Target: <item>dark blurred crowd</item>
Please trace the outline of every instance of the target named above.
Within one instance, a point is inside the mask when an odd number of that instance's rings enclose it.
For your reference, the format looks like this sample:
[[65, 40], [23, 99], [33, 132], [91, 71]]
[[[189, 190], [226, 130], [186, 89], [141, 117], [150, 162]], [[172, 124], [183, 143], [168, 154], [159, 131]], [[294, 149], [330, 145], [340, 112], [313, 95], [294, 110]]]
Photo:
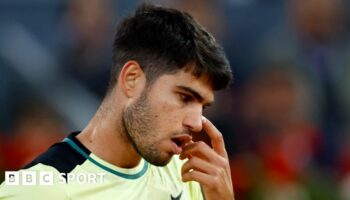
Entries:
[[[349, 14], [350, 4], [347, 0], [218, 0], [154, 0], [149, 2], [173, 7], [189, 12], [212, 33], [224, 47], [234, 72], [234, 81], [229, 90], [218, 92], [215, 105], [204, 113], [223, 133], [230, 158], [232, 175], [237, 200], [350, 200], [350, 107], [350, 18]], [[134, 9], [138, 1], [75, 0], [46, 2], [38, 1], [30, 5], [24, 1], [5, 1], [0, 4], [0, 68], [0, 171], [18, 169], [56, 141], [60, 140], [72, 130], [82, 128], [91, 113], [80, 113], [87, 108], [95, 111], [97, 104], [83, 102], [98, 102], [102, 99], [107, 87], [111, 62], [111, 49], [115, 27], [119, 19]], [[1, 171], [0, 180], [4, 177]]]

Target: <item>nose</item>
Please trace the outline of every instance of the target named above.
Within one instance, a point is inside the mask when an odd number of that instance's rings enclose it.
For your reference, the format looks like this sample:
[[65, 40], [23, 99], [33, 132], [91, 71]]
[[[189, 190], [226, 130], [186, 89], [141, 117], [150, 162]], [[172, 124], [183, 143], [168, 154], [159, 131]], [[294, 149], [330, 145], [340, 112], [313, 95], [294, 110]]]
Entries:
[[185, 117], [183, 123], [184, 127], [191, 131], [192, 132], [200, 132], [202, 129], [202, 108], [198, 109], [189, 111], [187, 115]]

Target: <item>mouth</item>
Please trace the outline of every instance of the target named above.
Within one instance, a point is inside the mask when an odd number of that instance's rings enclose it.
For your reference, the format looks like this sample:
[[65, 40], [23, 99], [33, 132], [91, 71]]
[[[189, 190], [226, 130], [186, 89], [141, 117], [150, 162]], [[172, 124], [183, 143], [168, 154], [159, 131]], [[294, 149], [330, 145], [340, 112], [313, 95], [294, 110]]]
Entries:
[[171, 138], [173, 145], [174, 146], [173, 150], [175, 154], [180, 154], [182, 150], [182, 149], [185, 145], [191, 141], [192, 141], [192, 137], [186, 134], [187, 135], [179, 135]]

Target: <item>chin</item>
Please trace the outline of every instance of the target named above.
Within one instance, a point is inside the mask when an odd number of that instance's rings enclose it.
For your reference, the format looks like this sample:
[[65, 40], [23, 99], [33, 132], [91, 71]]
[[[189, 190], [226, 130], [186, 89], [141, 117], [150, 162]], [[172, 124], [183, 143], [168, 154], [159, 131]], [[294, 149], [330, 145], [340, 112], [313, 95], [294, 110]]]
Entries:
[[154, 158], [149, 159], [147, 158], [143, 158], [147, 161], [153, 165], [163, 167], [161, 166], [166, 166], [170, 161], [172, 157], [172, 155], [168, 154], [166, 155], [165, 155], [160, 158], [159, 157], [154, 159]]

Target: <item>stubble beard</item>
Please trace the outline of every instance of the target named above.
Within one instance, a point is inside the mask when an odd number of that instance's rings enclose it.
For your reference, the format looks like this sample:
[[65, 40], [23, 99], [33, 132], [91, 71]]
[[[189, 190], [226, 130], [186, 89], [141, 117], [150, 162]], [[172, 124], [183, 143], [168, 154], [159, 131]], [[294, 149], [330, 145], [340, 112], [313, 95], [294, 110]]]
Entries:
[[166, 157], [162, 156], [162, 152], [157, 149], [158, 144], [157, 138], [158, 138], [154, 131], [157, 129], [155, 124], [154, 117], [152, 117], [152, 111], [147, 98], [146, 88], [139, 98], [135, 103], [124, 109], [122, 117], [122, 124], [126, 137], [138, 154], [151, 164], [158, 166], [164, 166], [171, 160], [168, 156]]

